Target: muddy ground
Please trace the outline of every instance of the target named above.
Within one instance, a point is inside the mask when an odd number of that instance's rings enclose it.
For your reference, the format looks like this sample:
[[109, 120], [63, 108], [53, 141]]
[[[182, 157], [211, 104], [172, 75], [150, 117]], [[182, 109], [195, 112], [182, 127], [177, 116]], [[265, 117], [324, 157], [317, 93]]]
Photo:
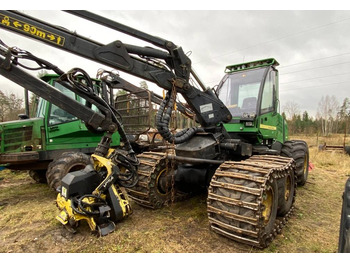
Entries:
[[350, 173], [350, 156], [342, 154], [329, 152], [319, 152], [316, 147], [310, 147], [310, 160], [314, 167], [310, 172], [308, 181], [304, 187], [298, 187], [294, 213], [286, 226], [269, 247], [262, 250], [232, 241], [216, 234], [209, 230], [206, 208], [206, 194], [199, 195], [185, 201], [173, 204], [159, 210], [148, 210], [131, 202], [133, 209], [133, 214], [118, 224], [116, 231], [107, 236], [99, 238], [91, 234], [88, 226], [83, 222], [75, 235], [69, 232], [54, 218], [58, 213], [55, 203], [56, 193], [50, 190], [47, 185], [34, 182], [25, 172], [12, 172], [8, 170], [0, 171], [0, 253], [54, 253], [58, 252], [71, 253], [108, 253], [112, 252], [129, 253], [240, 253], [332, 253], [337, 252], [341, 205], [341, 198], [345, 183]]

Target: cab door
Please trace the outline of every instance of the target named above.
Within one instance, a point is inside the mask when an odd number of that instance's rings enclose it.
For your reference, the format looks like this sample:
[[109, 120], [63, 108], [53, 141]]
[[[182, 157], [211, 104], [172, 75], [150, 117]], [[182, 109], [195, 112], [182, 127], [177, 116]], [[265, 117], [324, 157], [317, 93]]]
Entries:
[[277, 76], [277, 72], [271, 68], [268, 72], [266, 76], [264, 84], [260, 95], [259, 122], [259, 126], [260, 132], [264, 141], [274, 139], [276, 139], [278, 135], [280, 123], [281, 120], [277, 111], [277, 102], [278, 98], [277, 89], [277, 81], [276, 83]]

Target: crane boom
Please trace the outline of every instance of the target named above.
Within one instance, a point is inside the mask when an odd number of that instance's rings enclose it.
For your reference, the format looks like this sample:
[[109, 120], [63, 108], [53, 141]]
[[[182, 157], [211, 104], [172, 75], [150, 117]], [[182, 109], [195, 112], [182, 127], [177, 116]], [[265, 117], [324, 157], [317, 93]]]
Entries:
[[[190, 76], [193, 74], [195, 81], [200, 82], [199, 77], [195, 75], [191, 65], [191, 60], [186, 56], [181, 47], [176, 45], [171, 42], [139, 31], [130, 27], [122, 25], [118, 23], [108, 19], [86, 11], [68, 11], [72, 14], [113, 29], [149, 42], [163, 49], [136, 46], [125, 44], [118, 40], [106, 45], [82, 36], [61, 27], [50, 24], [17, 11], [0, 11], [0, 27], [22, 35], [28, 37], [33, 38], [49, 45], [88, 59], [95, 61], [138, 77], [156, 84], [160, 87], [171, 92], [175, 91], [182, 94], [187, 103], [196, 115], [198, 122], [204, 127], [212, 127], [222, 122], [229, 122], [232, 117], [229, 111], [225, 106], [210, 89], [203, 90], [199, 90], [190, 84]], [[200, 85], [204, 89], [204, 85], [201, 82]]]

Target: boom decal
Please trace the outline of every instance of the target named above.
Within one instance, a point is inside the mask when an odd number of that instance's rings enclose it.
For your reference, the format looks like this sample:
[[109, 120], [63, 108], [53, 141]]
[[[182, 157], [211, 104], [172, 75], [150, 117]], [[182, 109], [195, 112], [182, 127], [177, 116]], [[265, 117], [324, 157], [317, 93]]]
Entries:
[[1, 24], [5, 26], [35, 37], [49, 42], [60, 46], [64, 46], [65, 38], [59, 35], [53, 33], [44, 29], [42, 29], [38, 27], [24, 22], [6, 15], [0, 12], [0, 16]]

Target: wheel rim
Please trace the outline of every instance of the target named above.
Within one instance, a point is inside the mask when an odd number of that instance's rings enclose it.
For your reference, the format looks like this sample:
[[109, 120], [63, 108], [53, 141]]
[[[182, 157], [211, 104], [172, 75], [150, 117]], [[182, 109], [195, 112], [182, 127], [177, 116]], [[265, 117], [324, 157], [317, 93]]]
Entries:
[[76, 164], [73, 165], [69, 168], [67, 173], [68, 173], [84, 169], [86, 166], [85, 164], [79, 163], [77, 164]]
[[284, 195], [285, 201], [288, 201], [291, 195], [291, 180], [290, 176], [287, 176], [285, 186], [285, 193]]
[[[156, 185], [157, 191], [160, 195], [165, 195], [163, 196], [167, 195], [167, 190], [165, 189], [164, 191], [164, 184], [162, 187], [162, 182], [165, 180], [162, 180], [162, 179], [164, 175], [166, 176], [166, 168], [164, 168], [164, 169], [160, 171], [157, 177], [156, 181]], [[164, 178], [166, 179], [166, 177]], [[166, 185], [165, 186], [166, 188]]]
[[262, 215], [264, 218], [264, 223], [265, 225], [268, 224], [269, 221], [271, 216], [273, 205], [274, 200], [273, 197], [273, 192], [272, 188], [268, 188], [270, 189], [266, 191], [263, 197], [263, 201], [262, 204], [263, 204], [265, 208], [262, 213]]
[[307, 155], [305, 155], [304, 160], [304, 164], [303, 173], [305, 174], [307, 172], [308, 166]]

